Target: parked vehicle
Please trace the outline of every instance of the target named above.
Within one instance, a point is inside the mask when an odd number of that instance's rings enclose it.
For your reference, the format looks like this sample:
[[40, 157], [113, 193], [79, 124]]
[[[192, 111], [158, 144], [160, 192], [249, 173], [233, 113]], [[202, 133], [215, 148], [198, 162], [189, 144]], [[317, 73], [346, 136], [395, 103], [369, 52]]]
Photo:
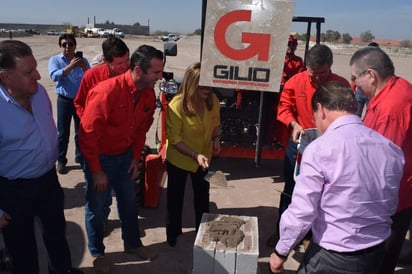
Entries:
[[29, 29], [24, 31], [27, 33], [33, 35], [40, 35], [40, 32], [38, 30], [34, 29]]
[[125, 33], [120, 31], [118, 28], [109, 29], [97, 28], [86, 28], [87, 34], [88, 32], [88, 37], [96, 37], [107, 38], [112, 36], [114, 37], [123, 38], [125, 37]]
[[77, 26], [68, 26], [68, 29], [67, 27], [66, 32], [72, 34], [76, 37], [87, 37], [87, 35], [84, 31], [80, 30], [81, 29]]
[[107, 38], [109, 37], [109, 31], [106, 29], [98, 29], [98, 37]]
[[160, 39], [165, 42], [172, 41], [177, 41], [181, 38], [176, 34], [169, 34], [165, 36], [160, 37], [162, 38]]
[[51, 30], [47, 32], [47, 35], [60, 35], [60, 32], [56, 30]]

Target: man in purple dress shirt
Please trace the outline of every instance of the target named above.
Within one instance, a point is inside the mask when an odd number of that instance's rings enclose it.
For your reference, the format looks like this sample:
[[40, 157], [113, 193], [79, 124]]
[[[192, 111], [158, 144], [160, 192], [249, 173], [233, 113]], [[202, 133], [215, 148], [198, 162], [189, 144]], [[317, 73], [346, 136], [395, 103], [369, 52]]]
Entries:
[[400, 148], [378, 133], [364, 126], [360, 118], [356, 116], [357, 104], [355, 97], [350, 88], [337, 82], [328, 82], [318, 88], [312, 99], [312, 105], [316, 125], [322, 135], [311, 143], [304, 151], [291, 204], [281, 217], [280, 226], [280, 239], [270, 258], [270, 267], [273, 273], [280, 273], [289, 253], [303, 238], [311, 228], [313, 235], [313, 241], [306, 251], [297, 273], [372, 273], [377, 270], [384, 253], [384, 240], [391, 234], [391, 216], [395, 212], [398, 201], [398, 191], [404, 163], [404, 157]]

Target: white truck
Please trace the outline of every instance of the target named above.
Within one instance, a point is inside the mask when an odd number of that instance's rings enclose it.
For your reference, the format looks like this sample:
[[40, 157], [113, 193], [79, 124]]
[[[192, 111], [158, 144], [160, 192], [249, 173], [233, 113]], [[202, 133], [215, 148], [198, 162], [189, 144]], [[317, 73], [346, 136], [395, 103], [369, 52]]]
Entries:
[[117, 28], [110, 29], [96, 28], [95, 27], [91, 28], [86, 27], [85, 30], [86, 35], [87, 33], [87, 37], [97, 37], [106, 38], [112, 36], [120, 38], [124, 38], [125, 37], [125, 33], [121, 31]]
[[177, 41], [181, 38], [176, 34], [169, 34], [165, 36], [160, 37], [162, 38], [160, 39], [165, 42], [170, 41]]
[[117, 28], [114, 28], [110, 30], [105, 30], [108, 31], [110, 37], [110, 35], [120, 38], [124, 38], [125, 37], [125, 33], [121, 31]]

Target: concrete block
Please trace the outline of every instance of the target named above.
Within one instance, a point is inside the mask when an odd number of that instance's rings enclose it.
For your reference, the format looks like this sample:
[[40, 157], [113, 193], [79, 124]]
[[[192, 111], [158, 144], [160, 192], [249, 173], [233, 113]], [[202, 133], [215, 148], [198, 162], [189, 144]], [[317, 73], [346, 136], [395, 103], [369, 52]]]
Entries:
[[[258, 237], [258, 223], [256, 217], [227, 215], [211, 214], [205, 213], [202, 217], [202, 221], [197, 234], [193, 249], [193, 274], [256, 274], [258, 271], [258, 258], [259, 254]], [[244, 222], [239, 229], [244, 235], [243, 239], [237, 246], [231, 247], [226, 243], [212, 240], [210, 228], [212, 222], [217, 221], [224, 221], [226, 217], [230, 217], [241, 220]]]

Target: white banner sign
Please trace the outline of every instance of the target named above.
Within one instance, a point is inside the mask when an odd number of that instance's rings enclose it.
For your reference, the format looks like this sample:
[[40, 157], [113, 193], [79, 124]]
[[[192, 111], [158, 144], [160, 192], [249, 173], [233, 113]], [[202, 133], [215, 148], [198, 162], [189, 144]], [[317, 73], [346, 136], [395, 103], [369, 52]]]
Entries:
[[253, 90], [278, 92], [282, 73], [295, 4], [293, 1], [281, 0], [208, 0], [202, 52], [200, 85], [227, 88], [233, 88], [245, 90]]

